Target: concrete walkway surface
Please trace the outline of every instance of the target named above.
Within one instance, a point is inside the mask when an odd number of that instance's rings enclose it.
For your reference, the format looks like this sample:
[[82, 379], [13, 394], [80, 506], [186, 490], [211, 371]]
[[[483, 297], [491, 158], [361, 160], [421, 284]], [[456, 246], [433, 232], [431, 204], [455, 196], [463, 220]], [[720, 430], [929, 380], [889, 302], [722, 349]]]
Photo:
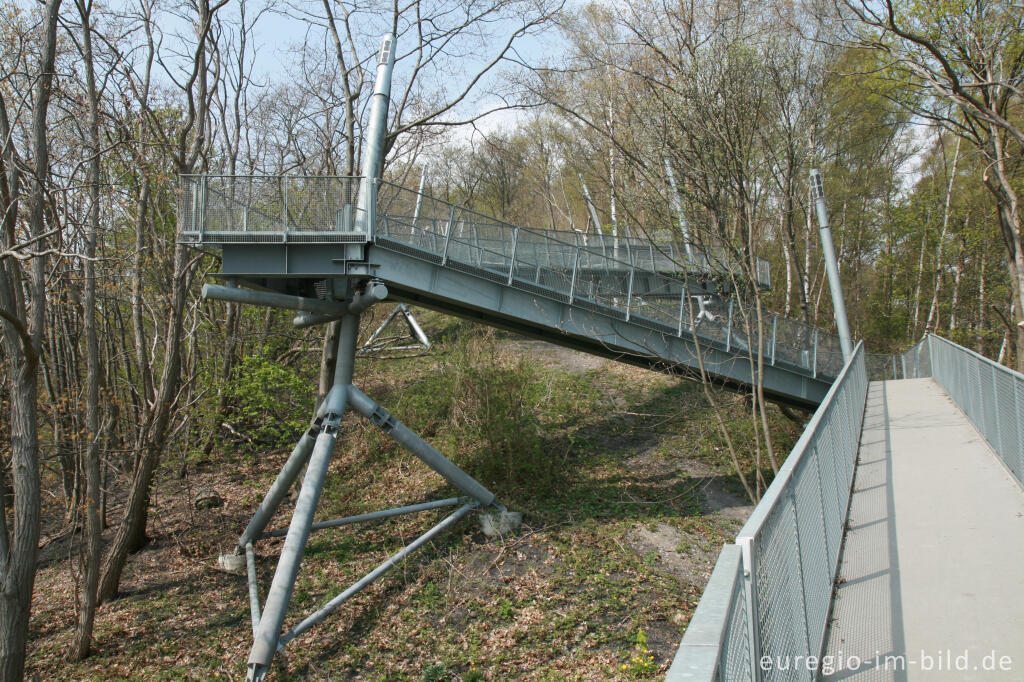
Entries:
[[825, 657], [822, 661], [823, 680], [1024, 680], [1024, 492], [973, 426], [933, 379], [872, 382], [869, 390], [850, 511]]

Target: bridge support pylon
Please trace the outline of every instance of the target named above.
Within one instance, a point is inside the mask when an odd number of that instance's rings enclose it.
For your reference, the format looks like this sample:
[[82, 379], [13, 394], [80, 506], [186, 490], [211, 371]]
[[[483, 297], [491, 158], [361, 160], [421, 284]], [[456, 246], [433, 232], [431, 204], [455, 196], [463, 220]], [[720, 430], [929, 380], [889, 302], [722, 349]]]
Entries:
[[[336, 369], [332, 387], [318, 408], [310, 427], [304, 432], [237, 543], [236, 554], [245, 554], [254, 642], [248, 659], [247, 680], [263, 681], [276, 652], [297, 636], [319, 623], [349, 599], [399, 563], [404, 558], [474, 510], [488, 510], [489, 514], [483, 519], [485, 530], [496, 528], [507, 530], [518, 525], [522, 516], [507, 510], [487, 488], [461, 469], [369, 397], [353, 385], [354, 363], [358, 348], [360, 312], [346, 312], [341, 319]], [[343, 416], [348, 409], [365, 417], [452, 484], [461, 494], [457, 497], [318, 522], [313, 521], [327, 475]], [[457, 508], [452, 513], [283, 634], [282, 629], [307, 542], [312, 531], [371, 521], [449, 506]], [[256, 542], [262, 538], [283, 536], [285, 540], [272, 581], [261, 610], [255, 551]], [[306, 467], [288, 529], [267, 530], [268, 525], [292, 486]]]

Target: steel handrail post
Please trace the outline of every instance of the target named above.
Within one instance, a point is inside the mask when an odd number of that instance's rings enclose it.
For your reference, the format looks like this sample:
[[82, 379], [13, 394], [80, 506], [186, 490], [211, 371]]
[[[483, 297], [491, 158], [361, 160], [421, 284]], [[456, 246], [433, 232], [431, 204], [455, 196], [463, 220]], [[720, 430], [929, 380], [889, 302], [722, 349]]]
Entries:
[[441, 264], [443, 267], [447, 263], [451, 234], [454, 227], [455, 217], [457, 207], [452, 204], [450, 212], [449, 220], [446, 228], [446, 232], [444, 246], [442, 254]]
[[200, 220], [200, 243], [204, 242], [204, 236], [206, 231], [205, 227], [207, 215], [207, 204], [208, 182], [209, 178], [207, 175], [203, 175], [198, 194], [199, 196], [199, 201], [198, 201], [201, 219]]
[[287, 242], [288, 224], [288, 176], [284, 175], [282, 178], [282, 196], [283, 200], [282, 207], [282, 241]]
[[683, 325], [683, 319], [687, 290], [687, 285], [685, 279], [682, 284], [681, 290], [679, 311], [677, 336], [682, 337]]
[[773, 314], [771, 352], [771, 365], [774, 366], [776, 361], [777, 331], [778, 321], [779, 315], [777, 313]]
[[733, 299], [730, 299], [728, 309], [727, 331], [726, 332], [727, 336], [726, 343], [726, 352], [731, 352], [731, 336], [733, 316]]
[[635, 270], [635, 266], [630, 265], [630, 269], [627, 290], [626, 313], [625, 319], [629, 322], [631, 315], [631, 301]]
[[520, 229], [516, 227], [513, 233], [513, 239], [511, 259], [509, 269], [507, 284], [511, 286], [513, 282], [515, 264], [519, 233]]
[[815, 327], [813, 337], [813, 348], [812, 371], [812, 377], [815, 378], [817, 377], [817, 367], [818, 345], [819, 340], [818, 335], [818, 331]]
[[575, 288], [577, 276], [577, 272], [579, 263], [580, 251], [579, 247], [576, 247], [575, 252], [574, 262], [571, 279], [568, 302], [571, 306], [574, 300]]

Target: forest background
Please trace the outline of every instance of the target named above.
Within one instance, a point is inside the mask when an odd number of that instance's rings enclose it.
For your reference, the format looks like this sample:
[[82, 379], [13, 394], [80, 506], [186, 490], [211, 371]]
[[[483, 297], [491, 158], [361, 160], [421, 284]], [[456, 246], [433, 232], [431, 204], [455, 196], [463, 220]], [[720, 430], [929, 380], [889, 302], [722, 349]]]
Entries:
[[[675, 238], [685, 229], [696, 242], [770, 260], [774, 286], [752, 303], [831, 330], [832, 308], [809, 197], [808, 171], [822, 169], [853, 335], [875, 353], [898, 352], [931, 330], [1020, 370], [1024, 359], [1024, 260], [1020, 224], [1024, 11], [1008, 1], [815, 0], [767, 3], [720, 0], [584, 3], [551, 0], [235, 2], [141, 0], [124, 4], [49, 0], [44, 3], [4, 3], [0, 15], [0, 368], [0, 454], [0, 680], [22, 678], [41, 528], [49, 517], [83, 538], [71, 560], [79, 612], [72, 657], [88, 656], [96, 607], [116, 596], [128, 555], [145, 544], [153, 481], [160, 475], [188, 476], [189, 467], [227, 448], [277, 447], [289, 439], [310, 408], [308, 367], [320, 351], [323, 330], [296, 331], [280, 316], [199, 300], [199, 284], [218, 269], [217, 257], [175, 243], [179, 174], [356, 175], [379, 38], [390, 31], [397, 35], [398, 57], [386, 148], [385, 178], [412, 187], [425, 175], [427, 193], [525, 227]], [[279, 425], [260, 422], [270, 408], [282, 412]], [[593, 223], [584, 195], [591, 195], [600, 225]]]

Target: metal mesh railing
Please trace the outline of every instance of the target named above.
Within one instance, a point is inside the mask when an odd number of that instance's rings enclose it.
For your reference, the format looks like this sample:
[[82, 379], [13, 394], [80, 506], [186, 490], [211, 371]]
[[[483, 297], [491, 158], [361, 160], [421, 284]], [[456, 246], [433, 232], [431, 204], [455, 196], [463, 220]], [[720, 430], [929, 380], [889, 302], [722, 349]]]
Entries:
[[928, 377], [932, 376], [930, 346], [927, 335], [922, 340], [906, 351], [899, 357], [902, 368], [903, 378], [915, 378]]
[[931, 333], [919, 346], [927, 347], [927, 373], [921, 372], [919, 376], [932, 376], [944, 389], [975, 426], [1020, 484], [1024, 487], [1024, 376], [977, 353]]
[[735, 545], [724, 548], [666, 679], [671, 681], [690, 680], [722, 681], [743, 680], [814, 680], [813, 667], [796, 663], [822, 654], [832, 593], [839, 562], [842, 534], [849, 503], [868, 384], [863, 344], [858, 344], [852, 360], [845, 366], [737, 538]]
[[[697, 303], [687, 299], [689, 273], [729, 275], [719, 253], [690, 259], [678, 245], [667, 249], [644, 241], [619, 238], [617, 259], [614, 237], [536, 230], [515, 226], [468, 209], [388, 183], [381, 183], [378, 201], [377, 245], [561, 302], [592, 309], [657, 331], [681, 336], [692, 333], [691, 319], [701, 340], [727, 352], [743, 353], [749, 350], [746, 328], [756, 330], [758, 317], [754, 306], [741, 307], [733, 298], [726, 302]], [[814, 377], [835, 377], [844, 365], [838, 337], [779, 315], [763, 312], [761, 317], [762, 349], [767, 365], [783, 365]]]
[[181, 178], [178, 213], [180, 238], [187, 242], [229, 243], [295, 241], [347, 241], [341, 237], [361, 232], [355, 207], [361, 182], [359, 177], [309, 176], [266, 176], [186, 175]]
[[[356, 177], [182, 175], [179, 203], [180, 238], [187, 243], [267, 243], [373, 241], [379, 246], [562, 302], [585, 308], [665, 334], [690, 335], [695, 325], [698, 336], [712, 346], [735, 354], [759, 351], [747, 337], [761, 338], [760, 348], [768, 365], [778, 365], [811, 377], [833, 378], [843, 366], [838, 337], [787, 318], [762, 311], [760, 322], [755, 307], [743, 307], [733, 299], [723, 303], [694, 298], [691, 289], [695, 280], [715, 280], [727, 290], [739, 272], [720, 249], [693, 250], [679, 244], [656, 244], [640, 239], [521, 228], [456, 205], [386, 182], [378, 182], [375, 226], [355, 208], [367, 186]], [[768, 275], [767, 263], [758, 263], [758, 278]]]
[[868, 377], [869, 381], [875, 381], [896, 380], [905, 378], [903, 371], [903, 362], [901, 354], [886, 354], [866, 353], [865, 359]]
[[[583, 233], [578, 231], [557, 231], [532, 229], [536, 233], [553, 235], [560, 244], [640, 269], [669, 273], [683, 273], [727, 276], [732, 271], [741, 282], [744, 278], [741, 268], [731, 260], [723, 248], [700, 248], [670, 241], [654, 241], [642, 238]], [[464, 207], [457, 206], [441, 200], [392, 183], [379, 182], [378, 214], [386, 216], [395, 223], [404, 223], [431, 233], [446, 234], [449, 224], [457, 225], [466, 233], [472, 233], [483, 247], [494, 234], [493, 227], [498, 224], [515, 227]], [[770, 263], [762, 258], [755, 258], [755, 279], [761, 288], [769, 288], [771, 283]], [[453, 220], [452, 209], [456, 210], [457, 220]]]

